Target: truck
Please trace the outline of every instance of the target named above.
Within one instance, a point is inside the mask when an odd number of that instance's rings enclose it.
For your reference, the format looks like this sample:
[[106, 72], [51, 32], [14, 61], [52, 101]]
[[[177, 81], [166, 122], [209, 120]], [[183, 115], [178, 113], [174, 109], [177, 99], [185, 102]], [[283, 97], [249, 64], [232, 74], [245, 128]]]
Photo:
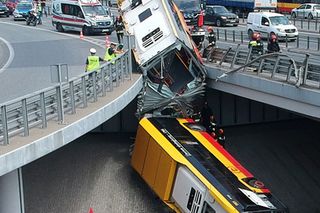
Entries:
[[208, 5], [219, 5], [224, 6], [230, 11], [238, 15], [239, 16], [246, 16], [249, 12], [265, 10], [270, 11], [275, 11], [277, 7], [277, 0], [207, 0], [206, 3]]

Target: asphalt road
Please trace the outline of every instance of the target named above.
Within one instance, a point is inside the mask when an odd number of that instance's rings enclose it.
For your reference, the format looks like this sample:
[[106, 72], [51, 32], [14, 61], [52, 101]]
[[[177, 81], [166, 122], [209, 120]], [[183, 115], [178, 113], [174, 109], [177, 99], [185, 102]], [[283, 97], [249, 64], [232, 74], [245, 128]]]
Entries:
[[[130, 160], [128, 153], [129, 145], [134, 141], [130, 138], [134, 134], [105, 134], [89, 133], [70, 144], [24, 167], [23, 170], [26, 213], [57, 213], [61, 212], [76, 213], [87, 213], [89, 208], [93, 208], [95, 213], [156, 213], [165, 212], [165, 208], [150, 190], [146, 183], [133, 171], [129, 164]], [[291, 213], [320, 213], [319, 199], [320, 183], [320, 146], [319, 123], [305, 119], [273, 123], [232, 127], [225, 128], [227, 139], [226, 149], [246, 168], [256, 177], [263, 181], [273, 194], [289, 207]]]
[[[85, 61], [91, 47], [95, 47], [99, 56], [103, 57], [105, 52], [105, 35], [98, 35], [80, 40], [78, 33], [59, 33], [50, 25], [51, 21], [49, 17], [44, 19], [44, 24], [35, 27], [31, 26], [26, 26], [24, 21], [15, 22], [10, 18], [0, 18], [0, 51], [1, 55], [0, 60], [0, 103], [8, 101], [53, 85], [51, 82], [50, 66], [58, 64], [68, 64], [69, 76], [71, 78], [84, 72]], [[114, 36], [110, 36], [110, 40], [114, 40]], [[5, 69], [1, 69], [5, 65], [7, 65]]]

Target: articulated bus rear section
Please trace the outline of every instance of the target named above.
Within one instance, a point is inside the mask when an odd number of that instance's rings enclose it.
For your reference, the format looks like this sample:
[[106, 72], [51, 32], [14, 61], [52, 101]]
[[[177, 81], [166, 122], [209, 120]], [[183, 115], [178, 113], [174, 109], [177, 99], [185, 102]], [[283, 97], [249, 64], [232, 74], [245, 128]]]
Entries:
[[286, 207], [277, 199], [271, 193], [260, 180], [258, 180], [239, 163], [208, 134], [202, 126], [189, 119], [182, 119], [163, 117], [151, 117], [140, 120], [131, 161], [132, 166], [149, 186], [166, 205], [176, 212], [191, 213], [195, 213], [254, 212], [274, 213], [287, 212]]

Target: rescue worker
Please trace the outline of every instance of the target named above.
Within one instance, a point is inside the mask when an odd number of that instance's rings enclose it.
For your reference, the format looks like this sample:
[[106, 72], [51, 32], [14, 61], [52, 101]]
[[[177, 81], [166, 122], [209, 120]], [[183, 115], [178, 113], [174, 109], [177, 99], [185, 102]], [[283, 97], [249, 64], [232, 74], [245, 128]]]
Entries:
[[268, 41], [268, 43], [267, 47], [268, 53], [279, 52], [280, 52], [280, 49], [277, 37], [274, 33], [272, 33]]
[[205, 127], [208, 132], [210, 131], [210, 129], [212, 118], [214, 118], [212, 110], [208, 104], [208, 103], [209, 102], [205, 101], [202, 109], [201, 110], [201, 122], [204, 127]]
[[117, 16], [116, 20], [114, 25], [115, 25], [116, 34], [117, 34], [118, 43], [122, 43], [123, 39], [124, 31], [124, 24], [121, 16]]
[[41, 5], [41, 4], [40, 0], [37, 5], [38, 20], [38, 24], [41, 25], [42, 23], [42, 13], [43, 9]]
[[104, 60], [100, 57], [95, 55], [96, 54], [96, 50], [95, 48], [91, 48], [90, 51], [90, 56], [87, 57], [86, 64], [85, 72], [91, 72], [100, 68], [100, 61], [102, 61]]
[[263, 42], [261, 41], [261, 37], [260, 33], [254, 32], [252, 35], [252, 37], [249, 43], [248, 48], [252, 48], [252, 54], [255, 54], [262, 55], [264, 51]]
[[207, 39], [209, 43], [209, 46], [215, 46], [216, 42], [216, 37], [215, 33], [213, 29], [214, 28], [210, 26], [206, 29], [208, 30], [208, 34]]
[[[104, 59], [106, 61], [110, 61], [114, 59], [115, 57], [116, 59], [116, 44], [112, 42], [111, 43], [109, 48], [107, 48]], [[115, 64], [115, 61], [111, 62], [114, 64]]]

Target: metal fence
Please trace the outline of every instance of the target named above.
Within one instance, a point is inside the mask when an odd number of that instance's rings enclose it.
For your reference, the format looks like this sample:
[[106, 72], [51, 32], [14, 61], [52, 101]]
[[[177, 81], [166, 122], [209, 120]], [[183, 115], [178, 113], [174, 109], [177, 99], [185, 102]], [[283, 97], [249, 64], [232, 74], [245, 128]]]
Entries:
[[[290, 38], [285, 38], [284, 41], [280, 42], [280, 44], [284, 44], [286, 48], [295, 48], [312, 50], [316, 51], [320, 51], [320, 37], [299, 35], [296, 40], [290, 40]], [[234, 30], [222, 29], [217, 28], [215, 31], [217, 40], [228, 42], [232, 42], [235, 43], [235, 42], [243, 44], [248, 44], [249, 41], [247, 32], [245, 31], [238, 31]]]
[[280, 53], [273, 53], [262, 55], [256, 54], [252, 52], [252, 49], [242, 49], [239, 44], [236, 48], [226, 48], [228, 49], [217, 48], [213, 49], [208, 55], [207, 62], [215, 63], [219, 66], [223, 66], [229, 70], [232, 69], [226, 72], [221, 76], [219, 78], [238, 71], [246, 71], [255, 73], [260, 76], [270, 78], [277, 81], [284, 81], [291, 84], [295, 84], [298, 88], [301, 84], [313, 88], [320, 88], [320, 65], [314, 62], [318, 59], [310, 57], [308, 54], [301, 54], [296, 56]]
[[35, 127], [46, 128], [49, 120], [55, 119], [62, 124], [65, 113], [66, 114], [75, 114], [77, 108], [86, 108], [89, 102], [97, 102], [99, 97], [107, 96], [107, 92], [112, 92], [114, 87], [117, 87], [126, 80], [131, 80], [132, 75], [131, 56], [131, 51], [127, 51], [110, 62], [105, 63], [98, 70], [86, 73], [71, 79], [65, 83], [59, 84], [5, 103], [0, 105], [0, 144], [4, 145], [9, 144], [9, 138], [15, 135], [19, 135], [28, 136], [31, 128]]

